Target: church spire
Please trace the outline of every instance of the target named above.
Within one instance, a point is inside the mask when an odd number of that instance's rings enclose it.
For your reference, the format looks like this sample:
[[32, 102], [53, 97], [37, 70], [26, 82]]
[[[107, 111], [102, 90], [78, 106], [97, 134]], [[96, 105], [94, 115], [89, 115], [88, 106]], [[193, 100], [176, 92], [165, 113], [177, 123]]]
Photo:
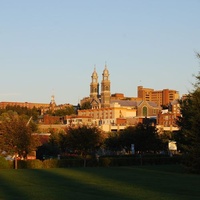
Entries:
[[50, 108], [53, 113], [55, 110], [56, 105], [55, 100], [55, 96], [53, 94], [51, 97]]
[[93, 98], [98, 98], [99, 94], [99, 88], [98, 79], [98, 75], [96, 71], [96, 66], [94, 66], [94, 70], [91, 77], [92, 79], [90, 86], [90, 97]]
[[107, 71], [107, 62], [105, 60], [105, 68]]
[[103, 71], [102, 75], [101, 90], [101, 103], [102, 107], [110, 107], [110, 87], [109, 72], [107, 68], [107, 66], [105, 63], [105, 69]]

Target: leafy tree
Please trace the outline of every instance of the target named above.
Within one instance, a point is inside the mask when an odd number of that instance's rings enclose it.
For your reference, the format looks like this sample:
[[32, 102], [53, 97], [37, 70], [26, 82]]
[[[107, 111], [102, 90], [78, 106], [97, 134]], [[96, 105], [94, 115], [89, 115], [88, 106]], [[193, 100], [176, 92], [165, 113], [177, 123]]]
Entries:
[[[154, 151], [161, 150], [161, 145], [162, 143], [158, 136], [156, 127], [149, 124], [146, 124], [140, 123], [135, 126], [130, 126], [125, 129], [118, 135], [114, 135], [114, 138], [109, 138], [106, 141], [107, 146], [112, 149], [113, 144], [117, 144], [116, 145], [118, 148], [118, 150], [122, 150], [120, 149], [123, 148], [128, 152], [132, 151], [131, 150], [131, 144], [134, 144], [135, 148], [135, 151], [144, 152], [150, 151]], [[112, 143], [110, 142], [111, 140], [112, 142]]]
[[[133, 127], [133, 133], [132, 131], [133, 136], [132, 143], [135, 144], [135, 150], [137, 151], [144, 152], [151, 151], [155, 151], [160, 150], [160, 143], [161, 143], [158, 137], [157, 130], [155, 126], [151, 126], [150, 124], [145, 124], [139, 123], [137, 126]], [[130, 132], [131, 132], [130, 128], [126, 130], [125, 129], [125, 134], [129, 135], [130, 138]], [[128, 147], [132, 146], [131, 145], [130, 142]], [[130, 140], [131, 142], [131, 139]]]
[[67, 151], [68, 147], [67, 146], [68, 142], [67, 141], [67, 137], [66, 133], [62, 132], [59, 134], [59, 146], [60, 152], [65, 154]]
[[49, 132], [51, 135], [49, 137], [48, 141], [44, 143], [40, 146], [37, 149], [37, 158], [42, 160], [43, 159], [55, 157], [57, 157], [61, 152], [60, 144], [63, 138], [60, 137], [61, 134], [65, 134], [61, 130], [57, 131], [53, 129], [50, 129]]
[[32, 117], [34, 121], [37, 121], [39, 115], [41, 114], [41, 110], [40, 110], [36, 108], [35, 107], [31, 109], [26, 107], [24, 107], [17, 105], [11, 106], [13, 105], [7, 105], [5, 109], [0, 109], [0, 114], [5, 113], [11, 111], [15, 112], [19, 115], [25, 115], [29, 117]]
[[65, 108], [61, 109], [55, 110], [54, 115], [57, 116], [64, 116], [69, 115], [76, 114], [76, 112], [73, 106], [66, 106]]
[[93, 153], [103, 144], [104, 136], [102, 131], [96, 127], [90, 127], [83, 125], [85, 126], [80, 126], [72, 128], [73, 127], [68, 127], [66, 130], [66, 142], [67, 147], [76, 152], [80, 153], [81, 157], [82, 155], [84, 159], [84, 166], [86, 166], [86, 157], [88, 154], [91, 155]]
[[163, 133], [159, 135], [159, 139], [160, 138], [162, 142], [161, 146], [162, 144], [162, 150], [166, 151], [167, 153], [168, 149], [168, 144], [170, 140], [175, 140], [175, 136], [174, 138], [175, 132], [168, 131], [164, 131]]
[[121, 144], [119, 139], [120, 135], [120, 132], [110, 132], [109, 134], [108, 132], [108, 137], [106, 138], [104, 142], [106, 147], [110, 150], [113, 151], [117, 151], [121, 149]]
[[39, 144], [38, 140], [36, 136], [32, 136], [33, 131], [35, 127], [27, 123], [27, 119], [23, 117], [18, 115], [14, 112], [9, 112], [1, 115], [0, 132], [0, 150], [5, 152], [10, 155], [18, 154], [21, 157], [26, 158], [28, 153], [29, 153], [37, 148], [35, 147]]
[[131, 144], [132, 144], [136, 145], [137, 141], [137, 138], [136, 127], [132, 126], [128, 126], [130, 127], [125, 128], [121, 133], [119, 136], [119, 143], [121, 144], [121, 148], [123, 148], [128, 152], [132, 151], [131, 150]]
[[81, 110], [91, 109], [92, 107], [90, 101], [88, 101], [84, 102], [80, 107], [80, 111]]
[[[192, 172], [200, 173], [200, 141], [200, 88], [200, 72], [195, 76], [196, 80], [196, 82], [197, 83], [193, 84], [194, 88], [193, 91], [191, 91], [186, 99], [180, 101], [180, 105], [181, 117], [178, 118], [177, 123], [180, 129], [178, 133], [176, 135], [176, 139], [182, 151], [186, 154], [184, 163], [188, 170]], [[198, 58], [200, 58], [200, 54], [197, 54]]]
[[141, 124], [141, 123], [137, 125], [136, 128], [137, 137], [136, 137], [138, 140], [138, 147], [139, 151], [143, 151], [143, 152], [147, 151], [151, 151], [153, 152], [158, 151], [162, 149], [162, 143], [158, 135], [156, 127], [157, 126], [153, 126], [149, 124]]

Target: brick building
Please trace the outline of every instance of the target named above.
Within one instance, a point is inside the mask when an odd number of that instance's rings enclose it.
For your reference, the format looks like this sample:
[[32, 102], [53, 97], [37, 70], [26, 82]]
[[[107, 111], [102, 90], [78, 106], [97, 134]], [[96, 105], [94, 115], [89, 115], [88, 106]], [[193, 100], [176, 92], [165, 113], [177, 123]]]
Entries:
[[166, 89], [160, 90], [156, 90], [149, 88], [143, 88], [143, 86], [138, 86], [138, 98], [141, 98], [142, 100], [155, 102], [156, 104], [161, 106], [162, 105], [169, 105], [171, 102], [180, 98], [179, 96], [179, 92], [175, 90]]

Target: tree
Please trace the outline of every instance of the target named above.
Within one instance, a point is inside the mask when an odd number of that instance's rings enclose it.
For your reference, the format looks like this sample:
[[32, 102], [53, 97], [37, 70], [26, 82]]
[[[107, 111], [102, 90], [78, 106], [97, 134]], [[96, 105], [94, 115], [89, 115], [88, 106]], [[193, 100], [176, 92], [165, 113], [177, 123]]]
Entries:
[[162, 143], [158, 136], [156, 127], [152, 126], [148, 123], [140, 123], [135, 126], [130, 126], [126, 128], [121, 132], [119, 134], [111, 135], [106, 139], [106, 146], [112, 151], [114, 146], [119, 150], [123, 149], [122, 148], [126, 150], [126, 152], [130, 152], [131, 150], [131, 145], [134, 144], [135, 150], [136, 151], [142, 152], [153, 151], [157, 151], [162, 149]]
[[58, 157], [58, 156], [60, 153], [59, 143], [60, 141], [59, 134], [60, 136], [61, 132], [58, 132], [53, 129], [50, 129], [49, 131], [50, 133], [49, 140], [37, 148], [37, 159], [41, 159], [41, 160], [49, 158]]
[[29, 153], [37, 148], [35, 147], [39, 144], [37, 138], [32, 136], [33, 130], [36, 127], [27, 123], [27, 119], [22, 116], [20, 116], [14, 112], [9, 112], [1, 115], [0, 132], [0, 151], [3, 152], [3, 151], [10, 155], [18, 154], [19, 158], [20, 157], [26, 158], [28, 153]]
[[84, 166], [86, 166], [86, 157], [88, 154], [90, 155], [94, 153], [103, 143], [104, 137], [104, 135], [102, 131], [96, 127], [91, 127], [87, 126], [83, 125], [85, 126], [80, 126], [72, 128], [73, 127], [68, 127], [66, 130], [66, 144], [68, 148], [80, 154], [84, 159]]
[[[187, 169], [192, 172], [199, 173], [200, 173], [200, 127], [200, 75], [200, 71], [195, 77], [196, 79], [196, 83], [192, 85], [194, 86], [193, 91], [189, 92], [189, 94], [186, 99], [180, 101], [180, 105], [181, 117], [179, 117], [177, 121], [177, 125], [179, 126], [179, 131], [176, 136], [176, 139], [183, 152], [184, 154], [185, 152], [185, 158], [184, 163]], [[200, 54], [197, 54], [197, 57], [200, 58]]]
[[158, 136], [156, 127], [149, 124], [150, 123], [144, 124], [145, 123], [140, 123], [133, 127], [129, 127], [123, 131], [123, 133], [121, 136], [121, 141], [128, 147], [129, 151], [131, 147], [131, 143], [135, 145], [135, 150], [138, 151], [143, 152], [152, 151], [156, 151], [160, 150], [161, 145], [161, 141]]
[[88, 101], [84, 102], [80, 107], [80, 111], [81, 110], [91, 109], [92, 107], [90, 101]]
[[25, 115], [29, 117], [33, 117], [31, 118], [35, 121], [37, 121], [38, 117], [41, 113], [41, 110], [34, 107], [30, 109], [31, 108], [24, 107], [17, 105], [11, 106], [13, 105], [7, 105], [6, 108], [2, 109], [0, 109], [0, 114], [5, 113], [11, 111], [15, 112], [19, 115]]
[[60, 116], [71, 115], [76, 114], [76, 112], [73, 106], [66, 106], [65, 108], [56, 110], [55, 111], [54, 115], [56, 116]]
[[159, 139], [160, 138], [162, 142], [161, 146], [162, 144], [162, 149], [164, 152], [168, 152], [169, 148], [168, 147], [169, 141], [174, 141], [175, 139], [175, 137], [174, 137], [176, 133], [174, 130], [174, 132], [168, 131], [163, 131], [163, 133], [159, 135]]
[[104, 142], [106, 147], [107, 148], [112, 151], [116, 151], [121, 150], [121, 146], [119, 138], [120, 136], [120, 132], [110, 132], [109, 134], [108, 132], [108, 137], [106, 138]]

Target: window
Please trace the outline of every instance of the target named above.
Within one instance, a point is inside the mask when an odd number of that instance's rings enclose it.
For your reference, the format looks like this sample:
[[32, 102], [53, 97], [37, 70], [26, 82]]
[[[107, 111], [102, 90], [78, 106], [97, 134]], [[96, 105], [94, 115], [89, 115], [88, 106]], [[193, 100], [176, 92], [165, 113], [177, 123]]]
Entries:
[[145, 105], [143, 108], [142, 114], [143, 112], [143, 116], [147, 116], [147, 107]]

